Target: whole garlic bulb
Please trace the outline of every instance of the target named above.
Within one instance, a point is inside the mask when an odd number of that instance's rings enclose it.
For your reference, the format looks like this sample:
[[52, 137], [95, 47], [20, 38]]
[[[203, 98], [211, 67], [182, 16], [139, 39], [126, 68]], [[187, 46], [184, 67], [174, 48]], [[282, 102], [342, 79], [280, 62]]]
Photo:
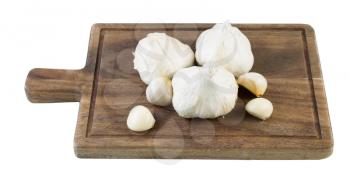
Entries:
[[171, 80], [166, 77], [158, 77], [160, 78], [153, 79], [148, 86], [146, 90], [146, 97], [149, 102], [155, 105], [163, 106], [167, 106], [171, 104], [172, 96], [172, 87]]
[[203, 118], [214, 118], [229, 113], [234, 107], [237, 99], [238, 87], [234, 75], [221, 67], [201, 67], [193, 66], [191, 67], [182, 69], [175, 73], [172, 81], [173, 91], [173, 97], [172, 101], [174, 108], [179, 115], [186, 118], [192, 118], [196, 117]]
[[129, 113], [127, 120], [127, 125], [130, 130], [139, 132], [141, 131], [145, 131], [150, 129], [154, 126], [155, 122], [155, 120], [152, 114], [149, 109], [141, 105], [140, 105], [133, 107]]
[[188, 67], [193, 65], [194, 59], [194, 53], [188, 45], [182, 43], [178, 40], [163, 33], [150, 33], [146, 37], [139, 41], [134, 53], [134, 68], [138, 71], [141, 78], [144, 83], [148, 84], [154, 79], [160, 77], [167, 77], [171, 78], [176, 71], [182, 68]]
[[228, 23], [219, 23], [213, 27], [201, 33], [197, 40], [196, 45], [196, 51], [195, 56], [197, 61], [199, 65], [204, 65], [210, 63], [214, 65], [221, 65], [223, 66], [237, 77], [242, 74], [250, 71], [252, 67], [254, 62], [254, 58], [251, 50], [251, 46], [249, 41], [245, 35], [237, 28], [232, 26]]

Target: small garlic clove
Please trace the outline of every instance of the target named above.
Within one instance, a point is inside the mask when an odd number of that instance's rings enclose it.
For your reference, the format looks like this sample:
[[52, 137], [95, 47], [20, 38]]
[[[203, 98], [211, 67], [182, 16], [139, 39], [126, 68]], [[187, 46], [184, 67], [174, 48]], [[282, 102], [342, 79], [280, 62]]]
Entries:
[[267, 82], [266, 78], [262, 75], [258, 73], [254, 72], [250, 72], [240, 75], [237, 81], [238, 84], [244, 87], [257, 96], [262, 96], [265, 92], [267, 88]]
[[152, 80], [148, 86], [146, 90], [146, 97], [149, 102], [155, 105], [162, 106], [167, 106], [171, 104], [172, 98], [172, 83], [170, 79], [166, 77], [159, 77], [157, 78]]
[[273, 110], [273, 106], [271, 102], [268, 100], [264, 98], [256, 98], [251, 100], [246, 104], [245, 108], [247, 112], [253, 116], [258, 118], [264, 120], [268, 119], [272, 114]]
[[130, 130], [139, 132], [144, 131], [151, 129], [154, 125], [155, 124], [155, 120], [152, 114], [149, 109], [141, 105], [140, 105], [133, 107], [131, 111], [129, 113], [127, 120], [127, 125]]

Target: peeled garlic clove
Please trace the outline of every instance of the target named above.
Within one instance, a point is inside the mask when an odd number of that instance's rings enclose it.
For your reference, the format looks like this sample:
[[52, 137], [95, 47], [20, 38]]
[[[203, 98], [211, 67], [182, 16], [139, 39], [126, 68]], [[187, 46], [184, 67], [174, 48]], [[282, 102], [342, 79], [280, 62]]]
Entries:
[[247, 73], [240, 75], [237, 81], [238, 84], [244, 87], [257, 96], [262, 96], [265, 92], [267, 88], [267, 82], [266, 78], [262, 75], [258, 73], [254, 72], [250, 72], [248, 73]]
[[129, 113], [127, 120], [127, 125], [130, 130], [139, 132], [144, 131], [151, 129], [154, 125], [155, 124], [155, 120], [152, 114], [149, 109], [141, 105], [140, 105], [133, 107], [131, 111]]
[[254, 58], [251, 50], [251, 46], [249, 41], [247, 37], [237, 28], [232, 26], [228, 23], [219, 23], [210, 29], [206, 30], [200, 34], [197, 40], [196, 45], [196, 51], [195, 56], [197, 61], [199, 65], [205, 65], [210, 63], [214, 65], [220, 65], [226, 68], [229, 72], [233, 73], [237, 77], [244, 73], [249, 72], [252, 67], [254, 62]]
[[188, 45], [182, 43], [178, 40], [163, 33], [150, 33], [146, 37], [139, 41], [134, 53], [134, 68], [138, 71], [141, 78], [144, 83], [148, 84], [154, 79], [158, 77], [166, 77], [171, 78], [176, 71], [182, 68], [188, 67], [193, 65], [194, 59], [194, 53]]
[[273, 110], [273, 106], [271, 102], [268, 100], [264, 98], [256, 98], [251, 100], [246, 104], [245, 108], [247, 112], [253, 116], [258, 118], [264, 120], [268, 119], [272, 114]]
[[151, 81], [146, 90], [146, 97], [149, 102], [155, 105], [163, 106], [167, 106], [171, 104], [172, 96], [172, 89], [171, 80], [166, 77], [160, 77]]
[[236, 102], [238, 90], [238, 86], [232, 73], [221, 67], [212, 68], [210, 67], [201, 67], [193, 66], [191, 67], [182, 69], [175, 73], [172, 81], [173, 91], [173, 97], [172, 102], [175, 110], [181, 117], [190, 118], [215, 118], [229, 113], [234, 107]]

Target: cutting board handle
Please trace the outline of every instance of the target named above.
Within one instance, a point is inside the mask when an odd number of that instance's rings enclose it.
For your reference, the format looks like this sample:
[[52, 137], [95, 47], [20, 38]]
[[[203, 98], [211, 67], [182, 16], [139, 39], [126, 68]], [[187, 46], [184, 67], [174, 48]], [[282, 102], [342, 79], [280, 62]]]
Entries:
[[37, 68], [31, 70], [28, 74], [25, 85], [25, 89], [28, 100], [34, 103], [41, 103], [64, 102], [77, 102], [80, 100], [81, 92], [81, 76], [82, 70], [72, 70], [50, 69], [45, 69]]

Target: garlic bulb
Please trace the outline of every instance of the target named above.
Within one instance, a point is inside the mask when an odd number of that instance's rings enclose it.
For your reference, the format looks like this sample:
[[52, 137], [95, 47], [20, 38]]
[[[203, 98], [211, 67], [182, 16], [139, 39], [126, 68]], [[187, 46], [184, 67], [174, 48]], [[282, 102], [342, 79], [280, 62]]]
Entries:
[[139, 132], [141, 131], [145, 131], [150, 129], [154, 126], [155, 122], [155, 120], [152, 114], [149, 109], [143, 106], [139, 105], [134, 107], [133, 107], [131, 111], [129, 113], [127, 120], [127, 125], [130, 130]]
[[237, 81], [239, 85], [241, 85], [257, 96], [262, 96], [265, 92], [267, 88], [267, 82], [266, 78], [262, 75], [258, 73], [254, 72], [250, 72], [248, 73], [247, 73], [240, 75]]
[[171, 104], [172, 96], [172, 89], [171, 80], [166, 77], [158, 77], [160, 78], [153, 79], [148, 86], [146, 90], [146, 94], [147, 100], [151, 103], [155, 105], [163, 106], [167, 106]]
[[253, 99], [247, 103], [245, 108], [248, 113], [260, 119], [265, 120], [271, 116], [273, 111], [273, 107], [272, 103], [268, 100], [264, 98], [256, 98], [254, 99]]
[[233, 74], [221, 67], [201, 67], [194, 66], [182, 69], [175, 73], [172, 81], [173, 91], [173, 97], [172, 101], [174, 108], [179, 115], [186, 118], [192, 118], [196, 117], [203, 118], [214, 118], [229, 113], [234, 107], [236, 102], [238, 90], [238, 86]]
[[194, 59], [194, 53], [188, 45], [182, 43], [178, 40], [163, 33], [150, 33], [146, 37], [139, 41], [134, 53], [134, 68], [138, 71], [141, 78], [144, 83], [148, 84], [154, 79], [158, 77], [167, 77], [171, 78], [176, 71], [182, 68], [188, 67], [193, 65]]
[[232, 26], [228, 23], [219, 23], [213, 27], [201, 33], [197, 40], [196, 45], [196, 51], [195, 56], [197, 61], [199, 65], [205, 65], [211, 63], [214, 65], [221, 65], [223, 66], [237, 77], [242, 74], [250, 71], [252, 67], [254, 62], [254, 58], [251, 50], [251, 46], [249, 41], [245, 35], [237, 28]]

